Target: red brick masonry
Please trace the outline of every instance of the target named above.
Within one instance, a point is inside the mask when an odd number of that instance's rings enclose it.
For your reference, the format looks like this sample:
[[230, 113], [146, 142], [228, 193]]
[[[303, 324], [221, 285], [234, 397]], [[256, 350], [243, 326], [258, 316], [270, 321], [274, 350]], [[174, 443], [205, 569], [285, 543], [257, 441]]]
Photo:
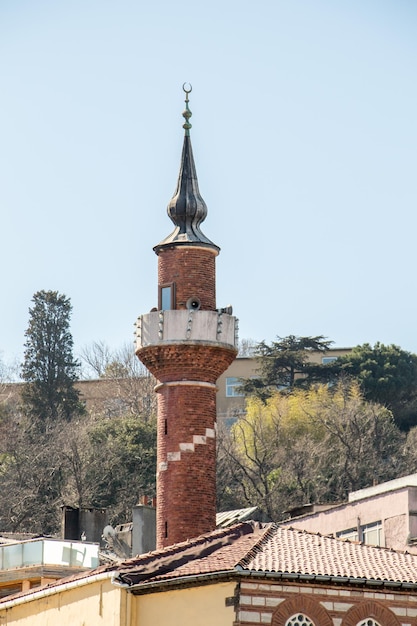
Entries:
[[158, 261], [158, 286], [174, 283], [176, 291], [176, 309], [185, 309], [187, 300], [192, 297], [198, 297], [201, 302], [201, 310], [216, 310], [215, 279], [215, 257], [218, 251], [210, 248], [190, 247], [183, 246], [159, 250]]
[[232, 346], [210, 345], [200, 342], [195, 344], [179, 343], [152, 345], [141, 349], [136, 353], [161, 384], [158, 389], [158, 443], [157, 466], [157, 547], [161, 548], [215, 529], [216, 511], [216, 477], [215, 473], [216, 453], [216, 392], [215, 381], [235, 358], [236, 352]]

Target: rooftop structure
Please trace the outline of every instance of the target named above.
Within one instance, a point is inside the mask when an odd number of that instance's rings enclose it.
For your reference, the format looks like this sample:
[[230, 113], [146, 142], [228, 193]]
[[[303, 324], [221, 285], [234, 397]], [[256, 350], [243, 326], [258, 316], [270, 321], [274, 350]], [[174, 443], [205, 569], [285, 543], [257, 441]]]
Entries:
[[328, 505], [306, 505], [290, 511], [290, 519], [281, 522], [282, 526], [289, 526], [313, 532], [333, 535], [373, 545], [381, 546], [392, 549], [407, 551], [417, 554], [417, 474], [413, 474], [353, 492], [348, 495], [348, 502]]

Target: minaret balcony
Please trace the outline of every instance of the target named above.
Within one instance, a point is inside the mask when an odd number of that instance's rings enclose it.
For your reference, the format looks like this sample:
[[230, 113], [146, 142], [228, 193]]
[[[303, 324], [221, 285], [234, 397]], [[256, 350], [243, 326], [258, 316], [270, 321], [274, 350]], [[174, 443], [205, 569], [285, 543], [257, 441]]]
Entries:
[[238, 320], [233, 316], [222, 311], [180, 310], [163, 310], [141, 315], [136, 322], [136, 350], [149, 346], [167, 343], [185, 342], [194, 343], [198, 342], [222, 344], [237, 349], [238, 343]]

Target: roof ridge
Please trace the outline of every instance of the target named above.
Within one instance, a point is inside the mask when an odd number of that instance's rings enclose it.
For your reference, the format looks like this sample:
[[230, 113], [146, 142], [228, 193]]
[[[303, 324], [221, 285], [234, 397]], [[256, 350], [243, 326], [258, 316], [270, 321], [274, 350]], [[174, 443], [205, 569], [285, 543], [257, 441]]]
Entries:
[[121, 562], [116, 567], [116, 569], [127, 569], [156, 558], [167, 557], [171, 555], [176, 554], [183, 550], [187, 550], [209, 542], [221, 539], [226, 536], [235, 534], [240, 530], [249, 525], [253, 528], [251, 522], [243, 521], [228, 527], [224, 527], [216, 529], [193, 538], [158, 549], [141, 554]]
[[170, 550], [165, 549], [157, 553], [151, 553], [144, 559], [139, 559], [135, 562], [130, 562], [128, 567], [123, 567], [123, 563], [117, 570], [113, 578], [114, 583], [124, 586], [131, 586], [158, 576], [166, 575], [181, 567], [209, 556], [218, 550], [234, 543], [242, 537], [254, 533], [254, 523], [243, 522], [225, 529], [220, 532], [214, 532], [202, 535], [188, 543], [174, 544]]
[[334, 533], [325, 534], [304, 529], [295, 528], [291, 526], [281, 526], [277, 524], [282, 530], [287, 530], [301, 534], [328, 539], [340, 543], [349, 544], [355, 546], [361, 546], [366, 549], [377, 550], [383, 552], [408, 555], [413, 557], [417, 555], [412, 553], [407, 550], [398, 550], [390, 547], [367, 544], [362, 541], [346, 538], [334, 536]]
[[274, 523], [265, 524], [265, 531], [263, 534], [255, 543], [246, 554], [243, 558], [239, 560], [235, 567], [240, 567], [244, 568], [256, 555], [262, 551], [262, 547], [272, 538], [278, 528], [278, 524]]

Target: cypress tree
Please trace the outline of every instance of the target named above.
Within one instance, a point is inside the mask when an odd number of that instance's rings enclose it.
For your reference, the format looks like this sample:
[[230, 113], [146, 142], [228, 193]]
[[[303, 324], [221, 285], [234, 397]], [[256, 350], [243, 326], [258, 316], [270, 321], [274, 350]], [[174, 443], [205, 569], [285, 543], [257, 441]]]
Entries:
[[32, 298], [33, 305], [29, 310], [29, 325], [25, 333], [26, 337], [24, 359], [22, 366], [22, 377], [26, 383], [22, 395], [26, 414], [44, 431], [58, 420], [69, 420], [76, 415], [83, 413], [84, 409], [74, 384], [78, 378], [77, 374], [80, 364], [73, 358], [73, 340], [70, 331], [70, 319], [72, 308], [69, 298], [55, 291], [38, 291]]

